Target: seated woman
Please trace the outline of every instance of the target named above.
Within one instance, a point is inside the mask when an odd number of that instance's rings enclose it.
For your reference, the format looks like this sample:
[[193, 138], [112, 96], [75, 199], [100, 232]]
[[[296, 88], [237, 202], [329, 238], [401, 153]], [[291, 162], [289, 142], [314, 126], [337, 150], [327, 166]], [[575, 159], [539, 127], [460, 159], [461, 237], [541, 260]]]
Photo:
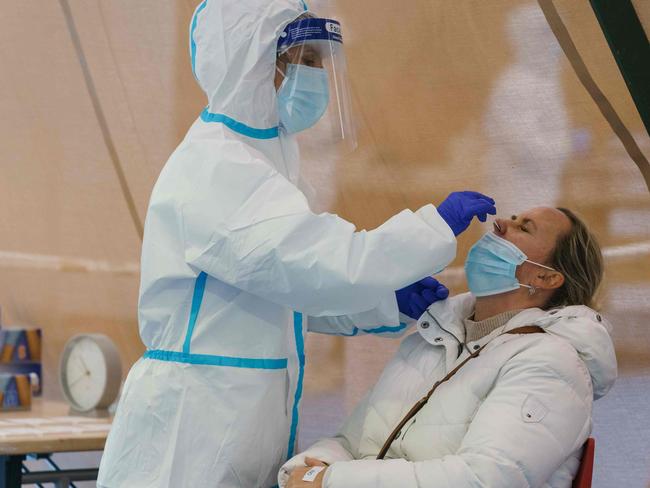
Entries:
[[[417, 332], [407, 336], [379, 379], [345, 423], [337, 437], [322, 440], [285, 463], [279, 475], [280, 486], [342, 488], [570, 487], [578, 469], [583, 445], [591, 431], [593, 399], [603, 396], [611, 387], [618, 372], [608, 322], [589, 307], [602, 278], [603, 266], [599, 245], [584, 224], [569, 209], [535, 208], [509, 220], [497, 219], [493, 229], [471, 248], [465, 266], [470, 292], [431, 305], [418, 321]], [[302, 480], [309, 466], [326, 465], [313, 482]], [[427, 401], [413, 408], [442, 379]], [[385, 443], [387, 451], [382, 460], [376, 459]]]

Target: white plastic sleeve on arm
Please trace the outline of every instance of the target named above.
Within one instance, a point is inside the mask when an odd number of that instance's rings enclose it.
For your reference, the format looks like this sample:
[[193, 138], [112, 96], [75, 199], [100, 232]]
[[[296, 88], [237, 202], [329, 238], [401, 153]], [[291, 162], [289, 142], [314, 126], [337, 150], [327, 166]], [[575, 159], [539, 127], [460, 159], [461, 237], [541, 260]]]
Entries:
[[373, 310], [348, 315], [331, 317], [308, 317], [308, 331], [326, 334], [350, 336], [369, 334], [379, 335], [389, 337], [400, 337], [411, 326], [417, 322], [404, 315], [399, 313], [394, 292], [389, 292]]
[[186, 262], [228, 284], [268, 300], [313, 316], [335, 316], [360, 313], [376, 308], [387, 292], [396, 290], [444, 267], [455, 257], [456, 241], [454, 235], [431, 204], [415, 212], [404, 210], [374, 230], [357, 232], [354, 225], [333, 214], [314, 214], [298, 189], [264, 162], [253, 159], [246, 164], [221, 162], [217, 168], [212, 168], [187, 197], [181, 210]]

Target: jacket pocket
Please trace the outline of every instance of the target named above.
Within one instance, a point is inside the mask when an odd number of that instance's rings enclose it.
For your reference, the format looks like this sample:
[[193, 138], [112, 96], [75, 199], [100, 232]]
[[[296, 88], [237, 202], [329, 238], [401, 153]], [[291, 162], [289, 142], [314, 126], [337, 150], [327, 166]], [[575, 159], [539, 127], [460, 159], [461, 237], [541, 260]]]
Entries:
[[522, 420], [527, 423], [539, 423], [545, 417], [549, 410], [539, 399], [532, 395], [528, 395], [525, 400], [522, 406], [521, 412]]

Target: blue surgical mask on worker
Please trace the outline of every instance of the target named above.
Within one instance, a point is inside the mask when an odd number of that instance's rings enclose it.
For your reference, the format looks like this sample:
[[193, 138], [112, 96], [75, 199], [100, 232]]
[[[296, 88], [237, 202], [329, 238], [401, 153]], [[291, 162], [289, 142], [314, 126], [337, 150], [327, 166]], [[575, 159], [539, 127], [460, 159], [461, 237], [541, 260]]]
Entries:
[[323, 115], [329, 102], [328, 72], [323, 68], [316, 68], [303, 65], [287, 64], [286, 73], [276, 69], [285, 77], [277, 93], [279, 117], [281, 126], [287, 133], [293, 134], [314, 126]]
[[532, 295], [536, 290], [532, 284], [520, 284], [516, 277], [517, 267], [525, 262], [553, 271], [557, 271], [552, 268], [528, 259], [525, 253], [512, 243], [490, 232], [476, 242], [469, 251], [465, 264], [465, 271], [470, 291], [477, 297], [494, 295], [511, 291], [523, 287], [527, 287]]

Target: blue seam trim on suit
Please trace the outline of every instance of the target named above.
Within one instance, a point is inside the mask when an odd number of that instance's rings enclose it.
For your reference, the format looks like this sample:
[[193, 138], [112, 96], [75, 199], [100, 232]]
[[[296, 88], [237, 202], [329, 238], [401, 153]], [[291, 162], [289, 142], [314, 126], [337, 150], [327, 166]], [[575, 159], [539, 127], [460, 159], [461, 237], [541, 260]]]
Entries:
[[233, 357], [202, 354], [191, 354], [182, 352], [163, 350], [147, 350], [142, 357], [164, 361], [204, 365], [220, 366], [253, 369], [286, 369], [288, 361], [286, 358], [270, 359]]
[[335, 335], [351, 336], [355, 336], [361, 331], [370, 334], [393, 333], [399, 332], [407, 327], [407, 324], [400, 322], [399, 326], [381, 326], [376, 328], [368, 329], [360, 329], [354, 326], [353, 332], [349, 334], [341, 333], [343, 334], [337, 334]]
[[305, 0], [301, 0], [302, 5], [305, 11], [308, 11], [308, 8], [307, 4]]
[[196, 45], [194, 39], [194, 32], [196, 27], [198, 14], [206, 7], [207, 1], [208, 0], [204, 0], [199, 6], [196, 11], [192, 19], [190, 33], [190, 46], [191, 64], [192, 70], [194, 77], [198, 80], [195, 69]]
[[197, 277], [195, 281], [190, 314], [187, 331], [183, 346], [183, 353], [188, 354], [190, 353], [190, 345], [193, 332], [201, 305], [204, 293], [207, 276], [206, 272], [201, 272]]
[[302, 314], [294, 311], [294, 333], [299, 363], [299, 371], [298, 380], [295, 393], [293, 406], [291, 427], [287, 454], [287, 459], [293, 458], [299, 417], [299, 404], [302, 394], [305, 360], [303, 330], [303, 323]]
[[223, 124], [234, 132], [256, 139], [269, 139], [278, 137], [279, 131], [277, 126], [265, 129], [255, 128], [249, 126], [223, 114], [209, 112], [207, 106], [201, 113], [200, 117], [205, 122], [215, 122]]

